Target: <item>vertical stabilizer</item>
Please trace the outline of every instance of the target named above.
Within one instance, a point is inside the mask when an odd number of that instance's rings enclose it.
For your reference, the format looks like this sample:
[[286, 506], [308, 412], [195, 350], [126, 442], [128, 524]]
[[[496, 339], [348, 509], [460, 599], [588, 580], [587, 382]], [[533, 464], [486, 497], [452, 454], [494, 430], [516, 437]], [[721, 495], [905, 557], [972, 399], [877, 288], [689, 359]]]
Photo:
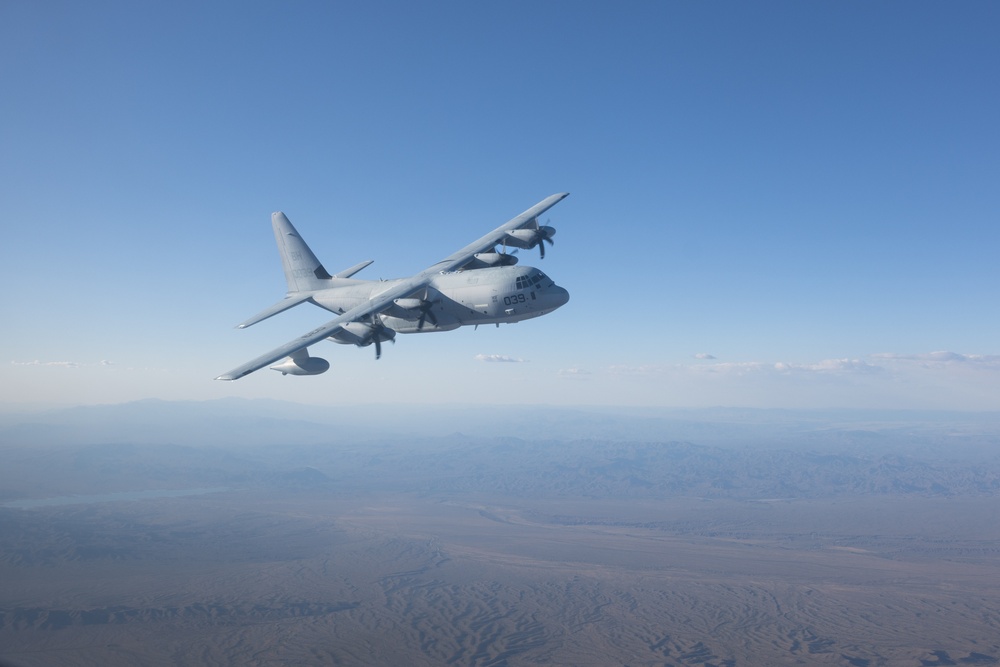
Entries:
[[272, 224], [286, 279], [289, 293], [327, 288], [331, 277], [285, 215], [281, 211], [272, 213]]

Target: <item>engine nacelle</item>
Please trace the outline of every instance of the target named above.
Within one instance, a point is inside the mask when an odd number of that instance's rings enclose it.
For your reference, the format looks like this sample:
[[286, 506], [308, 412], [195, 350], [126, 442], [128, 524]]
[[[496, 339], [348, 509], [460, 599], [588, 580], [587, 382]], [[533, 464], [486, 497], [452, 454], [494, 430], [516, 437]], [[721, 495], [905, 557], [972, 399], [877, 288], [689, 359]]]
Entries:
[[514, 265], [518, 262], [518, 258], [513, 254], [488, 251], [489, 252], [477, 253], [464, 264], [462, 268], [468, 270]]
[[290, 374], [295, 375], [316, 375], [324, 373], [329, 369], [330, 365], [326, 359], [317, 357], [312, 357], [305, 355], [298, 355], [296, 358], [288, 357], [280, 363], [270, 367], [273, 370], [280, 372], [284, 375]]
[[386, 342], [394, 339], [396, 333], [391, 329], [383, 326], [375, 327], [365, 322], [350, 322], [342, 325], [341, 331], [330, 337], [340, 343], [348, 343], [353, 344], [359, 347], [364, 347], [373, 343], [377, 337], [379, 342]]
[[412, 311], [415, 318], [418, 317], [421, 309], [425, 304], [424, 300], [417, 298], [398, 298], [394, 300], [394, 304], [404, 311]]
[[507, 232], [505, 242], [506, 245], [517, 248], [526, 249], [533, 248], [544, 239], [550, 240], [555, 234], [555, 228], [548, 226], [541, 226], [536, 229], [518, 229]]
[[[415, 298], [399, 298], [394, 300], [392, 305], [383, 312], [383, 321], [387, 316], [397, 320], [399, 319], [416, 321], [421, 320], [427, 320], [429, 316], [433, 321], [436, 317], [428, 314], [434, 305], [425, 299]], [[396, 330], [397, 326], [389, 325], [384, 322], [383, 323], [389, 330]]]
[[518, 258], [512, 254], [493, 252], [475, 253], [474, 259], [486, 267], [501, 266], [509, 266], [518, 263]]

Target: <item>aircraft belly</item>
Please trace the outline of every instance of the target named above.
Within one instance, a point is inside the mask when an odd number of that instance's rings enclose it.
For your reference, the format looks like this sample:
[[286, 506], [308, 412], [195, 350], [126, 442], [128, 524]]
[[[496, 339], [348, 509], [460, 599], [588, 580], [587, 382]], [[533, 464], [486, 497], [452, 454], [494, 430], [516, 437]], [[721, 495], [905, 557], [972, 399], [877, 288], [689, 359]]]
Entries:
[[383, 316], [382, 321], [385, 326], [401, 334], [408, 334], [450, 331], [459, 328], [464, 323], [459, 321], [438, 316], [438, 322], [435, 324], [425, 320], [423, 326], [416, 320], [410, 320], [394, 317], [387, 317]]

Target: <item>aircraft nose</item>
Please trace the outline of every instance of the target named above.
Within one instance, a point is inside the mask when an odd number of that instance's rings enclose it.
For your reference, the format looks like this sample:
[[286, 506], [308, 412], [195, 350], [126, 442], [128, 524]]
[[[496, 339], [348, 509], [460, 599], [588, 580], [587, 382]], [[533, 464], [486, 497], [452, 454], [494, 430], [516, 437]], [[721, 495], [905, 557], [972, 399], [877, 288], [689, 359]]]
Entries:
[[552, 287], [552, 297], [555, 303], [555, 308], [565, 305], [569, 300], [569, 294], [567, 290], [554, 284]]

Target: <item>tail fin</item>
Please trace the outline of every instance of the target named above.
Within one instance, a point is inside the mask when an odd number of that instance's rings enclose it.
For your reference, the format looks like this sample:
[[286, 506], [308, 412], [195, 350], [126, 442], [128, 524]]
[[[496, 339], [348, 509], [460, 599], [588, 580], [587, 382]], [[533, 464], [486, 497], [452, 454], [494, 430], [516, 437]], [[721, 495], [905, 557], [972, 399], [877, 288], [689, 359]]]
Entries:
[[281, 211], [272, 213], [272, 224], [286, 279], [289, 293], [327, 288], [331, 276], [323, 266], [285, 215]]

